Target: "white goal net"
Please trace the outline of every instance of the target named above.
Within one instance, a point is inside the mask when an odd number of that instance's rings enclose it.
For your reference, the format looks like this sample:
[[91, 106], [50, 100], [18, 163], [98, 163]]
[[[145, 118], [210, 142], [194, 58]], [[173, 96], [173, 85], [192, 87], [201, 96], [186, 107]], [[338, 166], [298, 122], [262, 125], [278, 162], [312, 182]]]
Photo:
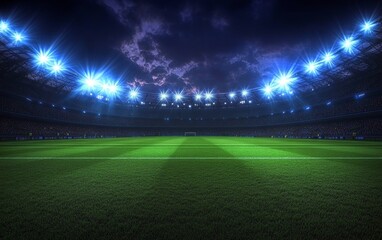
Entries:
[[196, 132], [186, 132], [185, 131], [184, 136], [196, 136]]

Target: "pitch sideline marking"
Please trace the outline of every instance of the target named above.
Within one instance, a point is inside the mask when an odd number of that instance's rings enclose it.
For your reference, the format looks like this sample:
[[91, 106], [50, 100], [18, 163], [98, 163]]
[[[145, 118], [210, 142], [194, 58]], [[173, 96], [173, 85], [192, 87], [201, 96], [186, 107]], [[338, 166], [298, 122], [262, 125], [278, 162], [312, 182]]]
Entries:
[[46, 160], [50, 159], [55, 160], [100, 160], [104, 159], [115, 160], [214, 160], [212, 159], [221, 160], [229, 160], [233, 159], [240, 160], [321, 160], [319, 159], [326, 160], [334, 160], [338, 159], [341, 160], [377, 160], [382, 159], [382, 157], [31, 157], [25, 156], [27, 157], [0, 157], [0, 160]]

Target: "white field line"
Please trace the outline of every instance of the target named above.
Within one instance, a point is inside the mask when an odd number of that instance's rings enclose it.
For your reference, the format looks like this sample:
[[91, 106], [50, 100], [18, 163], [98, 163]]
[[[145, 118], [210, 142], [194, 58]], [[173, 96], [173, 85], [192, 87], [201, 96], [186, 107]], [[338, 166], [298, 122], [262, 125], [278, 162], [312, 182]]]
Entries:
[[297, 157], [266, 157], [268, 156], [260, 157], [262, 156], [256, 157], [152, 157], [148, 156], [138, 157], [107, 157], [109, 156], [102, 157], [96, 156], [98, 157], [77, 157], [73, 156], [63, 157], [52, 157], [40, 156], [42, 157], [34, 156], [19, 156], [15, 157], [0, 157], [0, 160], [45, 160], [49, 159], [58, 160], [102, 160], [106, 159], [111, 160], [233, 160], [231, 159], [238, 160], [377, 160], [382, 159], [382, 156], [378, 157], [324, 157], [326, 156], [320, 157], [305, 157], [301, 156]]
[[346, 144], [342, 145], [324, 144], [317, 145], [307, 144], [250, 144], [220, 144], [216, 145], [194, 144], [155, 144], [151, 145], [143, 144], [93, 144], [95, 145], [87, 144], [49, 144], [45, 145], [0, 145], [6, 147], [22, 147], [35, 148], [58, 147], [68, 147], [66, 146], [73, 147], [98, 147], [103, 146], [118, 147], [137, 147], [135, 146], [144, 147], [152, 147], [175, 146], [179, 146], [180, 148], [187, 147], [196, 147], [215, 148], [221, 146], [244, 147], [254, 147], [252, 148], [261, 147], [277, 146], [284, 147], [294, 147], [307, 146], [316, 148], [323, 147], [352, 147], [356, 146], [365, 147], [382, 147], [382, 144], [370, 145]]

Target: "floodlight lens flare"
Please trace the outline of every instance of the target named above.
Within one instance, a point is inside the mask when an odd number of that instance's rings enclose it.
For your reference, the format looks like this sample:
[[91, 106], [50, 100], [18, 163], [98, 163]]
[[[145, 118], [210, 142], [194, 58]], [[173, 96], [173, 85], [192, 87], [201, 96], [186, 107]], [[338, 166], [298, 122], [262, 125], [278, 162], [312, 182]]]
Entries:
[[57, 61], [55, 62], [54, 62], [51, 68], [52, 68], [52, 73], [56, 74], [61, 73], [64, 69], [64, 67], [62, 63], [63, 62]]
[[3, 21], [1, 21], [0, 24], [0, 32], [5, 32], [9, 30], [9, 24], [7, 22]]
[[202, 99], [202, 95], [199, 93], [198, 92], [195, 96], [195, 100], [199, 101], [200, 100]]
[[291, 81], [289, 77], [284, 75], [280, 77], [278, 82], [281, 87], [284, 87], [288, 85]]
[[183, 97], [181, 93], [176, 93], [175, 96], [175, 101], [181, 101]]
[[244, 97], [248, 96], [249, 93], [248, 90], [242, 90], [242, 96]]
[[36, 55], [36, 59], [37, 65], [45, 65], [49, 63], [51, 59], [50, 53], [46, 51], [40, 50]]
[[106, 92], [107, 91], [109, 87], [108, 84], [104, 84], [106, 83], [102, 84], [102, 90]]
[[109, 88], [110, 93], [113, 94], [117, 92], [118, 88], [116, 85], [110, 85]]
[[364, 21], [364, 22], [361, 26], [361, 30], [365, 33], [370, 33], [372, 32], [374, 27], [376, 24], [375, 22], [371, 21]]
[[342, 47], [343, 48], [345, 52], [349, 53], [353, 53], [354, 51], [355, 44], [358, 42], [352, 37], [346, 37], [346, 39], [345, 37], [341, 43]]
[[273, 93], [273, 89], [271, 85], [270, 84], [266, 84], [263, 89], [262, 89], [265, 96], [269, 98], [272, 97]]
[[90, 88], [93, 88], [96, 84], [96, 80], [95, 80], [92, 78], [87, 78], [85, 81], [86, 85]]
[[319, 65], [317, 62], [313, 61], [309, 61], [306, 65], [306, 72], [310, 74], [316, 75], [318, 73], [318, 69]]
[[285, 91], [289, 91], [291, 87], [291, 86], [296, 79], [293, 75], [294, 75], [293, 71], [291, 70], [290, 70], [286, 73], [281, 73], [277, 76], [276, 77], [275, 82], [276, 80], [277, 88], [280, 90]]
[[333, 53], [329, 52], [328, 52], [324, 54], [322, 59], [325, 64], [332, 65], [333, 61], [335, 57], [335, 55]]
[[268, 85], [268, 87], [267, 85], [264, 89], [264, 92], [268, 95], [272, 93], [272, 87]]
[[161, 93], [160, 96], [160, 100], [162, 101], [167, 100], [168, 96], [168, 94], [166, 93]]
[[237, 95], [233, 92], [230, 92], [229, 94], [229, 98], [232, 99]]
[[13, 36], [15, 42], [18, 43], [22, 42], [24, 40], [24, 36], [20, 33], [19, 32], [15, 32]]
[[129, 98], [132, 100], [137, 99], [139, 94], [138, 91], [139, 90], [133, 89], [129, 92]]
[[208, 100], [212, 99], [213, 96], [212, 93], [208, 92], [206, 93], [205, 94], [205, 99]]

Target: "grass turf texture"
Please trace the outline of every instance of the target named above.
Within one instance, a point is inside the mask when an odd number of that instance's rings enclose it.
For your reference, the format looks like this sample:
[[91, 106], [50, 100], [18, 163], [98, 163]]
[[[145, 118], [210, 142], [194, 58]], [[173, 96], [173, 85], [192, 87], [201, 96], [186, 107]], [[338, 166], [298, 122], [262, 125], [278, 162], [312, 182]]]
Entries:
[[334, 141], [217, 137], [148, 137], [141, 138], [78, 140], [9, 142], [0, 143], [0, 239], [36, 238], [48, 238], [86, 239], [99, 238], [136, 239], [195, 239], [208, 238], [212, 239], [277, 238], [313, 238], [318, 239], [361, 238], [378, 239], [382, 238], [382, 142]]

